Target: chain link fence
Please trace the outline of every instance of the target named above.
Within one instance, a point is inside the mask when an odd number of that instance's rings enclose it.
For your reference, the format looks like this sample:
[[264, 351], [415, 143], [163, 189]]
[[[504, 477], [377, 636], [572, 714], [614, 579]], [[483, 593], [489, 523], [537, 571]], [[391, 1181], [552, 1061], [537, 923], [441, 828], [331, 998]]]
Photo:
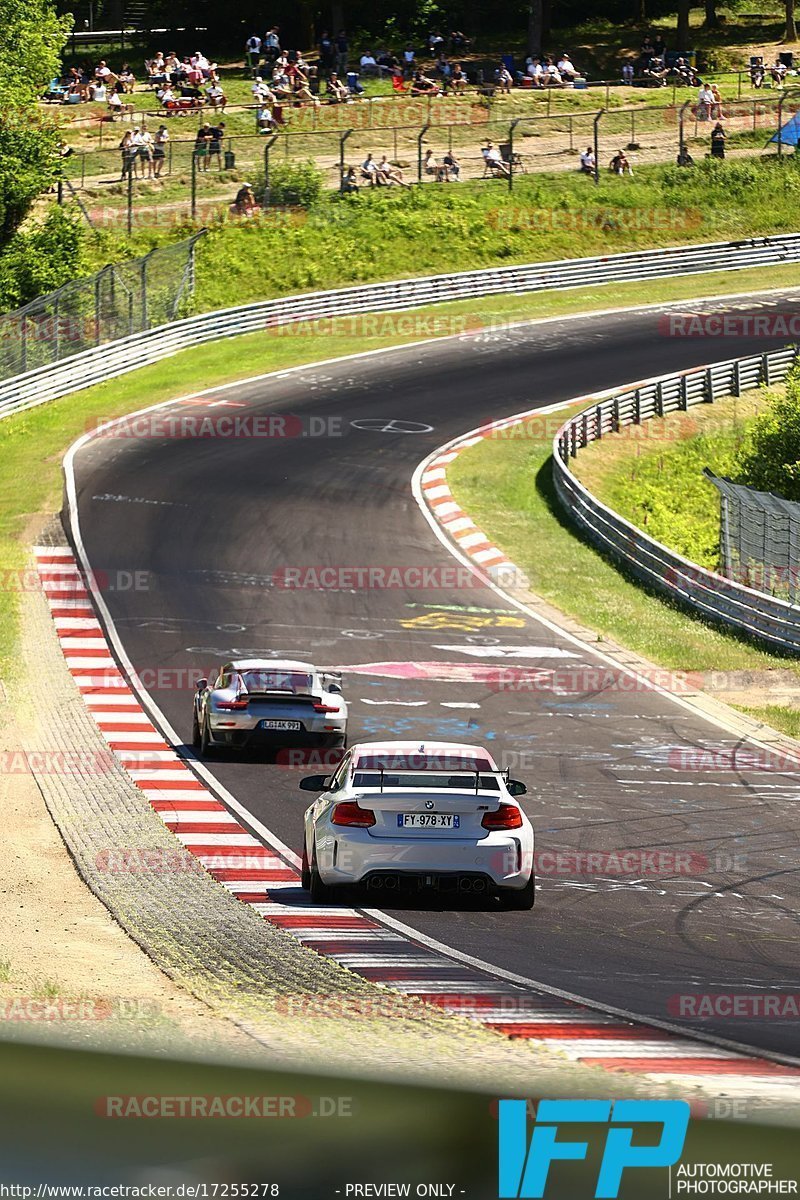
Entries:
[[796, 603], [800, 594], [800, 504], [770, 493], [762, 492], [717, 476], [706, 467], [704, 474], [720, 493], [720, 565], [725, 577], [759, 591]]
[[7, 380], [23, 372], [50, 365], [99, 345], [161, 325], [182, 315], [194, 285], [194, 260], [196, 243], [205, 231], [200, 231], [188, 239], [174, 245], [156, 249], [146, 256], [106, 267], [95, 275], [73, 281], [54, 292], [37, 298], [24, 307], [0, 317], [0, 379]]

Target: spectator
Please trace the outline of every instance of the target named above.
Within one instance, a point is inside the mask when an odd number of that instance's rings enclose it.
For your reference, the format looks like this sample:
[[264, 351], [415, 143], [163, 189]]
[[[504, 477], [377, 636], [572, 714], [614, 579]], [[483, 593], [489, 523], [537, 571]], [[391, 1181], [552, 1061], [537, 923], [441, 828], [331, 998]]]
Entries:
[[644, 76], [653, 80], [657, 86], [667, 87], [667, 78], [669, 74], [669, 70], [662, 59], [656, 56], [652, 56], [649, 61], [648, 65], [643, 72]]
[[422, 95], [434, 96], [439, 94], [440, 90], [439, 86], [432, 80], [426, 76], [421, 70], [417, 70], [414, 74], [410, 90], [412, 96], [424, 96]]
[[725, 144], [726, 136], [725, 131], [719, 119], [711, 132], [711, 156], [720, 159], [725, 159]]
[[216, 125], [210, 127], [210, 135], [208, 143], [208, 164], [210, 168], [212, 158], [217, 160], [217, 169], [222, 170], [222, 141], [225, 135], [225, 122], [220, 122]]
[[428, 47], [431, 57], [435, 57], [439, 54], [440, 50], [444, 48], [445, 41], [439, 30], [429, 33], [428, 40]]
[[326, 93], [331, 103], [345, 103], [350, 101], [350, 94], [347, 87], [339, 78], [337, 72], [332, 72], [326, 86]]
[[327, 29], [322, 32], [319, 42], [320, 65], [324, 71], [330, 72], [334, 67], [336, 59], [336, 53], [333, 40]]
[[166, 126], [162, 123], [154, 136], [153, 155], [153, 173], [155, 178], [160, 178], [166, 155], [166, 147], [169, 140], [169, 134]]
[[280, 108], [271, 107], [267, 102], [258, 107], [256, 114], [256, 120], [258, 132], [261, 133], [268, 132], [277, 127], [279, 122], [276, 114], [280, 112]]
[[389, 51], [384, 49], [377, 56], [377, 61], [381, 77], [402, 75], [402, 71], [399, 61], [396, 56]]
[[544, 85], [544, 69], [538, 57], [529, 57], [526, 61], [526, 74], [532, 81], [533, 88], [542, 88]]
[[142, 163], [142, 176], [146, 174], [148, 178], [153, 178], [154, 170], [153, 166], [154, 158], [154, 139], [152, 134], [146, 129], [141, 130], [138, 155]]
[[460, 181], [460, 172], [461, 168], [459, 160], [455, 156], [451, 150], [445, 153], [442, 160], [446, 173], [446, 181]]
[[462, 31], [457, 30], [450, 32], [449, 39], [450, 51], [455, 51], [461, 53], [467, 50], [470, 44], [468, 39]]
[[633, 174], [632, 168], [623, 150], [619, 149], [609, 164], [609, 170], [617, 175], [622, 176], [627, 173], [631, 177]]
[[347, 75], [347, 86], [350, 96], [360, 97], [364, 95], [364, 88], [360, 82], [358, 73], [354, 71], [349, 71]]
[[551, 86], [560, 86], [562, 82], [558, 69], [551, 56], [547, 56], [544, 71], [544, 84]]
[[409, 42], [403, 52], [403, 69], [405, 77], [412, 77], [415, 67], [415, 50]]
[[267, 62], [274, 62], [278, 57], [280, 53], [280, 48], [279, 28], [277, 25], [271, 27], [265, 36], [262, 44], [264, 56]]
[[129, 64], [125, 63], [116, 79], [115, 88], [124, 94], [133, 94], [135, 90], [135, 77], [130, 68]]
[[207, 58], [199, 49], [191, 59], [191, 64], [195, 70], [200, 72], [203, 80], [211, 78], [212, 70], [211, 64]]
[[783, 87], [787, 71], [786, 65], [778, 59], [770, 69], [771, 78], [774, 84], [778, 87]]
[[157, 51], [153, 59], [145, 62], [145, 65], [148, 76], [148, 83], [153, 87], [157, 82], [166, 82], [165, 61], [162, 51]]
[[700, 122], [708, 120], [711, 114], [714, 103], [714, 95], [709, 85], [700, 81], [700, 88], [698, 93], [697, 118]]
[[234, 201], [229, 210], [232, 215], [246, 218], [250, 218], [260, 212], [260, 208], [256, 202], [251, 183], [244, 182], [237, 193]]
[[208, 155], [211, 138], [211, 127], [208, 122], [204, 122], [199, 127], [196, 134], [194, 148], [194, 157], [197, 163], [198, 169], [207, 172], [209, 163]]
[[359, 62], [360, 72], [366, 76], [378, 77], [380, 73], [377, 62], [374, 56], [370, 50], [366, 50], [362, 55]]
[[107, 65], [105, 60], [101, 60], [94, 72], [95, 77], [98, 81], [105, 82], [108, 86], [114, 79], [113, 73]]
[[663, 59], [666, 53], [666, 44], [663, 36], [659, 33], [653, 39], [652, 45], [655, 56]]
[[251, 92], [256, 103], [264, 102], [270, 95], [270, 89], [264, 81], [262, 76], [258, 75], [255, 79], [251, 87]]
[[[139, 173], [138, 164], [140, 158], [144, 160], [146, 156], [143, 152], [145, 145], [142, 131], [137, 127], [132, 130], [131, 145], [133, 157], [133, 175], [137, 177]], [[142, 168], [142, 175], [144, 175], [144, 165]]]
[[452, 68], [446, 55], [443, 50], [438, 57], [435, 66], [436, 71], [443, 81], [445, 88], [449, 83], [452, 72]]
[[216, 111], [223, 112], [228, 102], [226, 96], [219, 83], [213, 83], [205, 88], [206, 101], [209, 106]]
[[557, 65], [557, 69], [561, 78], [571, 83], [575, 79], [577, 72], [568, 54], [563, 52]]
[[88, 96], [91, 101], [100, 103], [107, 101], [107, 88], [105, 82], [97, 81], [91, 81], [88, 86]]
[[424, 173], [435, 176], [436, 182], [443, 182], [446, 178], [446, 171], [443, 165], [439, 164], [434, 154], [433, 150], [429, 148], [426, 152], [423, 164]]
[[506, 94], [510, 94], [513, 83], [513, 78], [506, 66], [503, 63], [495, 72], [495, 80], [498, 90]]
[[84, 101], [88, 99], [88, 80], [83, 72], [75, 67], [71, 67], [68, 74], [68, 90], [70, 94], [78, 94], [81, 100]]
[[245, 44], [246, 60], [246, 67], [253, 75], [257, 70], [260, 62], [262, 42], [261, 38], [257, 35], [253, 34], [247, 40]]
[[498, 148], [494, 146], [493, 141], [488, 141], [481, 152], [486, 166], [493, 171], [509, 177], [510, 172], [509, 166], [504, 161]]
[[467, 77], [461, 64], [454, 64], [452, 68], [450, 83], [451, 89], [457, 93], [466, 90], [469, 85]]
[[594, 175], [596, 166], [596, 160], [592, 146], [588, 146], [584, 152], [580, 156], [580, 171], [583, 173]]
[[718, 120], [725, 118], [722, 109], [722, 99], [718, 87], [713, 83], [710, 88], [714, 98], [714, 102], [711, 108], [711, 118]]
[[334, 42], [336, 57], [336, 69], [338, 74], [343, 77], [346, 76], [349, 59], [349, 44], [345, 29], [340, 29], [335, 38]]
[[751, 63], [750, 72], [751, 85], [756, 89], [761, 89], [765, 76], [765, 72], [762, 61], [759, 57], [754, 63]]
[[403, 173], [399, 168], [390, 163], [385, 153], [378, 165], [378, 172], [386, 186], [395, 184], [410, 189], [411, 185], [404, 182]]
[[628, 86], [632, 86], [634, 77], [634, 66], [629, 60], [622, 65], [622, 83]]
[[645, 66], [649, 65], [649, 61], [655, 54], [655, 48], [650, 34], [647, 34], [642, 43], [640, 49], [640, 53], [643, 64]]
[[342, 178], [341, 185], [341, 189], [342, 193], [350, 193], [357, 192], [359, 187], [354, 166], [349, 166], [346, 170]]
[[361, 166], [361, 178], [368, 182], [369, 186], [374, 186], [378, 185], [380, 181], [378, 173], [378, 168], [371, 153], [368, 153], [366, 158]]
[[125, 132], [119, 146], [122, 166], [120, 179], [123, 181], [127, 178], [132, 178], [135, 173], [135, 162], [137, 154], [137, 150], [133, 144], [133, 133], [129, 130]]

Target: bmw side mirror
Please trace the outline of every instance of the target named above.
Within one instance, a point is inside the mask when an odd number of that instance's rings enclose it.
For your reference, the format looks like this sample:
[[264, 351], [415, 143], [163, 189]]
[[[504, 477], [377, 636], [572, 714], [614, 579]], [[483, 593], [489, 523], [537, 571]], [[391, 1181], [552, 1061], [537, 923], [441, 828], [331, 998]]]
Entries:
[[201, 691], [206, 689], [208, 685], [208, 681], [206, 678], [202, 678], [196, 681], [196, 686], [197, 690]]
[[301, 790], [312, 791], [317, 793], [326, 791], [330, 780], [328, 776], [322, 775], [314, 775], [303, 778], [298, 785]]
[[519, 796], [527, 794], [527, 787], [522, 781], [516, 780], [508, 780], [507, 787], [508, 792], [513, 796]]

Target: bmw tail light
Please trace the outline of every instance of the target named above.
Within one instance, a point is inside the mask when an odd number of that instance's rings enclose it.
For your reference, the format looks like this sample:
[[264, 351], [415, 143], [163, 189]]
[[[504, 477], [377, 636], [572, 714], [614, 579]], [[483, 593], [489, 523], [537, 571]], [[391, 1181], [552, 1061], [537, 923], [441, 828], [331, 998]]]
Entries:
[[373, 810], [362, 809], [357, 802], [340, 802], [334, 806], [331, 816], [331, 821], [334, 825], [354, 827], [371, 827], [377, 822]]
[[516, 805], [510, 804], [501, 804], [496, 811], [485, 813], [481, 823], [483, 827], [489, 830], [503, 830], [520, 828], [523, 824], [522, 813]]

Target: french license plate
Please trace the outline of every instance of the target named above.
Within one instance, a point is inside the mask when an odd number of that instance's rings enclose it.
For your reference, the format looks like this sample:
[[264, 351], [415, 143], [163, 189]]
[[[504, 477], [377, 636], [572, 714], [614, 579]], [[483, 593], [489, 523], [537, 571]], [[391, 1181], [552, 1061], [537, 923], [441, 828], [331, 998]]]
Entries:
[[299, 731], [302, 727], [300, 721], [292, 720], [270, 719], [264, 719], [259, 722], [259, 728], [264, 730], [281, 731]]
[[430, 812], [426, 813], [397, 814], [398, 827], [403, 828], [438, 829], [454, 829], [460, 827], [460, 816], [456, 814], [448, 814]]

